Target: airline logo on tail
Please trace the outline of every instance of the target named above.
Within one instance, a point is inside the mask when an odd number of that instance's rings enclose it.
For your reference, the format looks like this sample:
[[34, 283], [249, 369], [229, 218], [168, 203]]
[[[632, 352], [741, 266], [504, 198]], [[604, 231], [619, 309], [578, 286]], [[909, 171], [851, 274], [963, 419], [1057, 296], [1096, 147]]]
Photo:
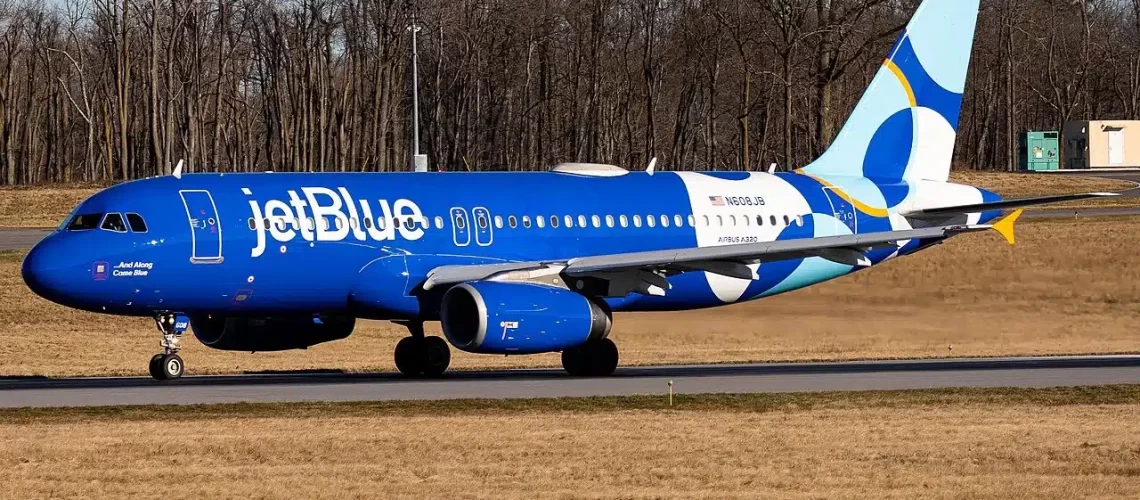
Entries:
[[[413, 201], [406, 199], [398, 199], [391, 203], [384, 199], [377, 200], [378, 213], [374, 216], [371, 201], [363, 199], [354, 199], [346, 188], [340, 186], [335, 190], [323, 187], [301, 187], [299, 195], [297, 190], [287, 190], [288, 199], [270, 199], [264, 202], [253, 199], [248, 200], [251, 212], [251, 219], [257, 234], [256, 246], [251, 249], [251, 257], [260, 257], [266, 250], [267, 234], [275, 241], [285, 243], [300, 237], [303, 241], [340, 242], [351, 237], [358, 241], [390, 241], [399, 238], [414, 241], [423, 237], [425, 224], [420, 207]], [[241, 188], [246, 196], [254, 196], [250, 188]]]

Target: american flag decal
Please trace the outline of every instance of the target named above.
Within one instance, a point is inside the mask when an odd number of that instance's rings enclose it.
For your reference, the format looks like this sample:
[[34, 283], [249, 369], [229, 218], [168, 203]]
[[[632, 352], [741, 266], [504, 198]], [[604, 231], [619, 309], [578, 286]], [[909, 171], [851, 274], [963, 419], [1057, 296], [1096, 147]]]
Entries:
[[725, 202], [723, 196], [709, 196], [709, 200], [712, 206], [725, 206]]

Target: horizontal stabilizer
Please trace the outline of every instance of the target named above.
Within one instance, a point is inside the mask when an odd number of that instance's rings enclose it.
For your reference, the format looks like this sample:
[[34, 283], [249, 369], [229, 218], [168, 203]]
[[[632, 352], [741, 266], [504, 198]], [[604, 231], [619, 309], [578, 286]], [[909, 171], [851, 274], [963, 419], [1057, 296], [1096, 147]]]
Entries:
[[1087, 193], [1010, 199], [993, 202], [965, 205], [922, 209], [902, 212], [902, 216], [919, 218], [945, 216], [1027, 207], [1055, 203], [1095, 198], [1120, 196], [1118, 193], [1097, 192]]

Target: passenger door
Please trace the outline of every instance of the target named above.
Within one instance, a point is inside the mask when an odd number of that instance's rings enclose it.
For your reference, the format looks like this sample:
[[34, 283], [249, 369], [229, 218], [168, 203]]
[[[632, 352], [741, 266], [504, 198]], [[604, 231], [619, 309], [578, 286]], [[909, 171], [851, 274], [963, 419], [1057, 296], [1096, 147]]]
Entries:
[[214, 264], [223, 262], [221, 226], [216, 206], [210, 193], [205, 190], [179, 190], [187, 214], [191, 232], [191, 262], [197, 264]]

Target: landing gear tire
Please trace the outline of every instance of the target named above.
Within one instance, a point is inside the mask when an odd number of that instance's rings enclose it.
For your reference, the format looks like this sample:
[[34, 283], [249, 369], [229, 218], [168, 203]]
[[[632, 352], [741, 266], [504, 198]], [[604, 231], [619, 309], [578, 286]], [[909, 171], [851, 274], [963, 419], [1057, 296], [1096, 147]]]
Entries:
[[157, 380], [164, 380], [162, 369], [164, 354], [155, 354], [151, 359], [149, 363], [149, 373], [151, 377]]
[[439, 377], [446, 371], [449, 366], [450, 360], [450, 348], [446, 341], [440, 337], [432, 336], [423, 339], [423, 375], [426, 377]]
[[172, 380], [180, 378], [182, 376], [184, 369], [184, 364], [182, 358], [176, 354], [167, 354], [162, 356], [161, 373], [164, 380]]
[[153, 356], [150, 361], [148, 367], [149, 374], [156, 380], [172, 380], [180, 378], [184, 372], [184, 363], [181, 357], [176, 354], [180, 351], [180, 342], [185, 326], [176, 326], [177, 319], [175, 314], [169, 313], [163, 313], [155, 316], [156, 325], [163, 338], [160, 344], [164, 352]]
[[577, 347], [563, 351], [562, 356], [563, 368], [572, 376], [582, 377], [595, 376], [609, 376], [615, 371], [619, 360], [619, 354], [615, 343], [609, 339], [591, 341]]
[[446, 341], [439, 337], [422, 337], [410, 336], [400, 340], [395, 349], [395, 363], [398, 370], [407, 377], [437, 377], [443, 374], [449, 366], [450, 360], [450, 349]]

